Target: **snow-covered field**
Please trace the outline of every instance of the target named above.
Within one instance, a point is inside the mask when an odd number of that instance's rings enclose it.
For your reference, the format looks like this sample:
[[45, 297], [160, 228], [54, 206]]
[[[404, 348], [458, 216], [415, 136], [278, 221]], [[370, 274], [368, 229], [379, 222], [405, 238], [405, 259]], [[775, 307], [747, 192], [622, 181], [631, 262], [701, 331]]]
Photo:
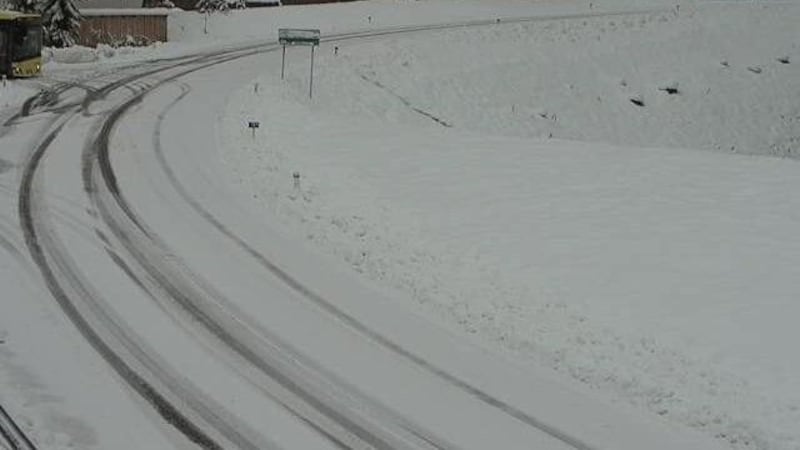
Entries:
[[[800, 359], [796, 355], [800, 245], [795, 234], [800, 222], [800, 168], [794, 159], [800, 151], [800, 4], [720, 2], [685, 6], [674, 11], [449, 30], [360, 42], [323, 44], [317, 61], [314, 100], [307, 98], [307, 51], [290, 48], [286, 83], [273, 72], [242, 88], [222, 120], [220, 144], [233, 172], [256, 202], [280, 215], [288, 228], [443, 324], [522, 361], [548, 366], [574, 379], [674, 422], [697, 428], [738, 448], [797, 449], [800, 443]], [[255, 139], [243, 125], [250, 119], [263, 123]]]
[[[279, 80], [279, 53], [263, 56], [269, 73], [242, 86], [218, 115], [218, 146], [243, 199], [279, 218], [288, 234], [327, 253], [404, 307], [522, 366], [535, 366], [672, 424], [691, 427], [735, 449], [800, 450], [800, 358], [796, 353], [800, 258], [800, 199], [800, 166], [800, 2], [692, 2], [615, 0], [581, 1], [373, 0], [334, 5], [270, 8], [210, 16], [206, 31], [200, 13], [176, 13], [170, 17], [171, 42], [144, 49], [77, 49], [46, 52], [46, 76], [0, 87], [0, 119], [42, 85], [141, 60], [276, 38], [278, 27], [319, 27], [325, 36], [344, 31], [498, 18], [493, 25], [323, 43], [316, 55], [314, 99], [307, 99], [308, 48], [289, 48], [286, 81]], [[16, 320], [0, 320], [0, 377], [4, 401], [47, 412], [27, 421], [48, 448], [90, 448], [118, 429], [117, 441], [137, 441], [136, 430], [120, 428], [112, 414], [90, 425], [74, 417], [101, 397], [120, 395], [103, 382], [63, 396], [75, 380], [45, 375], [54, 365], [71, 374], [86, 365], [100, 378], [108, 370], [79, 345], [65, 341], [66, 353], [46, 347], [62, 338], [57, 329], [40, 331]], [[7, 238], [0, 249], [15, 257], [0, 260], [6, 298], [46, 297], [33, 270], [23, 263], [21, 239]], [[9, 174], [2, 186], [12, 192], [14, 162], [0, 154], [0, 175]], [[515, 24], [509, 19], [544, 15], [596, 15]], [[16, 211], [3, 214], [3, 236], [15, 236]], [[149, 421], [127, 402], [116, 415]], [[59, 325], [66, 319], [47, 315], [36, 320]], [[255, 136], [244, 125], [253, 119], [262, 123]]]

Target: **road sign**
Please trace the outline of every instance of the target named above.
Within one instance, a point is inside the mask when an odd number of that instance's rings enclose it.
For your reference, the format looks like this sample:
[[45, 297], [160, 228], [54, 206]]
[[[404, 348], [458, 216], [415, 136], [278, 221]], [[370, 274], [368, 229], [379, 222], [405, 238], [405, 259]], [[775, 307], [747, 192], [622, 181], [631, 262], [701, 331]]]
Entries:
[[301, 29], [281, 28], [278, 30], [279, 38], [279, 42], [283, 48], [282, 52], [281, 79], [284, 79], [286, 54], [286, 46], [311, 46], [311, 61], [309, 83], [309, 98], [312, 98], [313, 86], [314, 56], [314, 48], [320, 44], [320, 29]]
[[319, 46], [320, 42], [320, 29], [296, 29], [282, 28], [278, 30], [279, 38], [279, 43], [284, 46], [289, 45], [300, 45]]

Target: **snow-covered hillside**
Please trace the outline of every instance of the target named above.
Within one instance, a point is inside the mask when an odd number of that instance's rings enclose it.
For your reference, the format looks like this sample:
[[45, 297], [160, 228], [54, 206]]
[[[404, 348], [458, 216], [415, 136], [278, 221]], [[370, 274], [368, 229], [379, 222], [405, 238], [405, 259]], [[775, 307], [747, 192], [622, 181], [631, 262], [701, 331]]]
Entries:
[[[800, 4], [718, 2], [632, 15], [585, 18], [440, 31], [382, 39], [324, 44], [319, 52], [313, 101], [307, 98], [307, 51], [290, 48], [286, 83], [273, 72], [241, 89], [221, 123], [223, 153], [245, 194], [283, 218], [285, 226], [407, 302], [452, 328], [521, 361], [547, 366], [576, 380], [673, 422], [692, 426], [737, 448], [796, 449], [800, 443], [800, 362], [795, 351], [800, 248], [798, 244], [800, 168], [794, 158], [800, 151]], [[375, 17], [388, 17], [395, 2], [368, 3]], [[254, 138], [243, 124], [260, 119], [262, 127]], [[451, 2], [455, 18], [462, 3]]]
[[[458, 128], [494, 134], [589, 141], [653, 147], [699, 148], [796, 157], [800, 149], [800, 106], [797, 101], [800, 84], [800, 37], [797, 32], [796, 5], [781, 4], [764, 7], [721, 5], [683, 8], [683, 13], [670, 12], [616, 17], [586, 18], [504, 26], [483, 33], [470, 30], [440, 34], [428, 39], [406, 39], [352, 46], [338, 58], [322, 65], [322, 83], [327, 82], [336, 89], [320, 89], [320, 103], [335, 103], [343, 112], [381, 114], [381, 109], [398, 103], [398, 97]], [[364, 101], [364, 96], [381, 97], [380, 101]], [[405, 107], [408, 116], [415, 112]]]

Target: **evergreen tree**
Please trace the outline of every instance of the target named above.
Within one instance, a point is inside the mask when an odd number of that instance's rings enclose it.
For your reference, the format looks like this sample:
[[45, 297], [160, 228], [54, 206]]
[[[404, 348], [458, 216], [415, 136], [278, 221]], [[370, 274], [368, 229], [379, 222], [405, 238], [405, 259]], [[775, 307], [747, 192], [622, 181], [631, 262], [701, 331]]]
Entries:
[[202, 13], [225, 12], [230, 9], [230, 5], [227, 0], [199, 0], [196, 5], [198, 11]]
[[28, 13], [35, 13], [39, 12], [40, 5], [38, 0], [11, 0], [8, 2], [10, 9], [21, 12]]
[[82, 20], [80, 13], [72, 0], [48, 0], [42, 13], [46, 44], [55, 47], [66, 47], [74, 45], [76, 41], [77, 28]]

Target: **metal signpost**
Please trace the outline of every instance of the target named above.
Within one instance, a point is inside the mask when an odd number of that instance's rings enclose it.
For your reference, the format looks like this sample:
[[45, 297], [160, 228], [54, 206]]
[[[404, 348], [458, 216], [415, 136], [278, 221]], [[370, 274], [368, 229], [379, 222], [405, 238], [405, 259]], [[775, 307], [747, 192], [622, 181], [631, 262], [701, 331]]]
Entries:
[[279, 38], [279, 42], [283, 48], [281, 72], [281, 79], [284, 79], [285, 68], [286, 46], [294, 46], [298, 45], [311, 47], [311, 60], [309, 86], [309, 98], [312, 98], [313, 86], [314, 52], [315, 48], [320, 42], [320, 29], [292, 29], [282, 28], [278, 30]]
[[252, 132], [252, 137], [255, 138], [255, 133], [257, 128], [258, 129], [260, 127], [260, 123], [257, 121], [249, 121], [248, 124], [248, 128], [250, 128]]

